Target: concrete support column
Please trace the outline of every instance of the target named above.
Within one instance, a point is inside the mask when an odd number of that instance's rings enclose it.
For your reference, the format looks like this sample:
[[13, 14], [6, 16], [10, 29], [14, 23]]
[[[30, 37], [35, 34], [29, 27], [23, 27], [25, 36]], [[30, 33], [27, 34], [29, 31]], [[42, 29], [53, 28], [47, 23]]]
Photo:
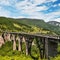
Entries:
[[48, 38], [45, 38], [45, 57], [47, 60], [49, 56], [48, 55]]
[[[53, 39], [49, 38], [45, 38], [45, 58], [49, 60], [51, 59], [48, 57], [55, 57], [57, 55], [57, 51], [58, 43], [57, 44], [58, 40]], [[56, 42], [55, 43], [55, 41], [56, 41]]]
[[37, 46], [39, 50], [40, 58], [43, 59], [44, 57], [45, 51], [45, 47], [44, 49], [45, 45], [45, 41], [44, 38], [40, 37], [36, 37], [36, 40]]
[[40, 38], [40, 52], [41, 58], [42, 60], [45, 56], [45, 42], [44, 38]]
[[2, 36], [4, 40], [5, 43], [7, 40], [6, 38], [7, 34], [8, 33], [3, 33]]
[[[58, 40], [54, 39], [49, 39], [48, 51], [50, 57], [53, 57], [57, 56], [57, 52], [58, 44]], [[55, 41], [56, 41], [56, 42], [55, 43]]]
[[3, 37], [5, 37], [3, 32], [2, 36], [4, 40], [5, 43], [5, 38]]
[[18, 46], [18, 51], [22, 51], [22, 38], [24, 37], [20, 36], [19, 35]]
[[4, 37], [5, 42], [7, 42], [8, 33], [6, 33], [5, 32]]
[[16, 50], [16, 35], [13, 35], [13, 50]]
[[28, 50], [30, 55], [31, 55], [31, 50], [33, 39], [31, 36], [29, 39], [29, 46]]
[[10, 39], [12, 42], [13, 38], [13, 34], [10, 34]]
[[26, 39], [26, 55], [29, 55], [28, 48], [29, 43], [28, 42], [29, 39]]
[[37, 48], [39, 49], [40, 58], [42, 59], [42, 54], [40, 44], [41, 44], [40, 37], [36, 37]]
[[25, 42], [26, 40], [26, 55], [31, 55], [31, 49], [33, 38], [29, 37], [30, 38], [26, 38]]

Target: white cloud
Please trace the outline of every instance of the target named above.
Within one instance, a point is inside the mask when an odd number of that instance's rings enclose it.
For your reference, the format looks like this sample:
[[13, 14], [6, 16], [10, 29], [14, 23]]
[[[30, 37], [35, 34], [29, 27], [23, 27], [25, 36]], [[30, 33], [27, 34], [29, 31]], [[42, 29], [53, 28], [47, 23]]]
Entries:
[[39, 11], [46, 10], [47, 10], [47, 7], [45, 6], [35, 7], [31, 6], [27, 7], [27, 5], [23, 11], [22, 9], [22, 13], [25, 13], [30, 15], [31, 13], [31, 15]]
[[56, 0], [50, 0], [53, 2], [58, 1]]
[[60, 22], [60, 18], [58, 18], [53, 21], [57, 21]]
[[53, 6], [53, 7], [57, 7], [57, 4], [56, 4], [54, 5]]
[[27, 4], [31, 5], [32, 4], [28, 4], [30, 3], [26, 0], [25, 1], [19, 2], [15, 4], [16, 8], [19, 10], [24, 8], [28, 5]]
[[60, 11], [57, 11], [53, 12], [45, 14], [41, 12], [39, 13], [40, 12], [30, 13], [30, 16], [27, 18], [31, 18], [42, 19], [46, 21], [46, 22], [49, 21], [60, 21], [58, 20], [57, 20], [60, 15]]
[[[17, 2], [15, 5], [17, 9], [22, 9], [34, 7], [35, 9], [36, 5], [48, 2], [54, 2], [58, 0], [34, 0], [32, 1], [32, 0], [28, 1], [29, 0], [25, 0], [21, 2]], [[33, 3], [32, 5], [31, 1], [33, 2]], [[43, 7], [42, 5], [41, 9]], [[28, 7], [28, 5], [29, 5], [29, 6]]]
[[46, 21], [50, 21], [48, 20], [52, 21], [56, 19], [60, 16], [60, 10], [54, 12], [52, 12], [45, 15]]
[[38, 0], [40, 1], [36, 0], [33, 0], [35, 4], [41, 4], [45, 2], [47, 1], [45, 0]]
[[8, 16], [10, 16], [10, 12], [5, 10], [1, 7], [0, 8], [0, 16], [10, 17]]
[[[47, 10], [49, 8], [46, 6], [41, 6], [37, 7], [36, 4], [32, 4], [32, 3], [27, 1], [27, 0], [24, 1], [16, 3], [16, 5], [15, 5], [17, 10], [22, 10], [22, 13], [31, 14], [32, 12], [32, 14], [38, 11]], [[33, 1], [38, 1], [36, 0], [35, 0]], [[38, 0], [40, 1], [42, 0]], [[40, 2], [39, 1], [39, 3], [40, 3]]]
[[16, 17], [17, 16], [13, 16], [13, 18], [26, 18], [24, 16], [20, 16]]
[[[36, 0], [34, 0], [36, 3], [35, 4], [31, 4], [33, 3], [27, 1], [27, 0], [21, 2], [19, 2], [15, 4], [16, 9], [19, 11], [19, 15], [20, 13], [29, 15], [30, 16], [25, 18], [31, 18], [42, 19], [46, 20], [44, 21], [55, 20], [55, 17], [60, 15], [60, 12], [59, 11], [46, 14], [42, 13], [43, 12], [39, 12], [37, 11], [47, 10], [49, 7], [42, 5], [44, 6], [41, 6], [37, 7], [36, 4], [37, 3], [37, 5], [39, 3], [43, 3], [43, 1], [44, 1], [46, 2], [47, 0], [42, 0], [42, 1], [41, 0], [39, 0], [40, 2], [39, 2]], [[12, 17], [15, 18], [24, 18], [26, 17], [24, 16], [20, 16], [16, 17]], [[51, 1], [53, 0], [48, 0], [50, 3], [50, 1]], [[55, 2], [57, 0], [52, 1]], [[56, 6], [55, 4], [54, 7]], [[23, 11], [20, 11], [21, 10]]]
[[9, 0], [0, 0], [0, 4], [3, 5], [9, 5], [10, 4]]
[[0, 5], [4, 6], [2, 5], [11, 6], [15, 6], [13, 4], [17, 3], [17, 0], [0, 0]]
[[33, 0], [34, 4], [37, 4], [35, 5], [40, 4], [50, 2], [54, 2], [58, 0]]
[[57, 5], [60, 6], [60, 3]]

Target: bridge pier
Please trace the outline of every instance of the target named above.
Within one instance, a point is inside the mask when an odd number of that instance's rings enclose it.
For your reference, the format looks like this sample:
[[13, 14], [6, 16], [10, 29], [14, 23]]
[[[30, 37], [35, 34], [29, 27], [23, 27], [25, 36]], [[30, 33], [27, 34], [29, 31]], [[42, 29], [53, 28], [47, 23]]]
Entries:
[[39, 50], [40, 56], [41, 59], [45, 58], [49, 60], [49, 57], [55, 57], [57, 55], [57, 51], [58, 43], [50, 41], [54, 39], [50, 39], [45, 37], [46, 38], [36, 37], [36, 40], [37, 46]]
[[14, 34], [12, 38], [14, 39], [12, 39], [13, 43], [13, 50], [16, 50], [16, 34], [15, 36]]
[[19, 36], [18, 45], [18, 51], [22, 51], [22, 41], [23, 37], [21, 36]]
[[44, 49], [44, 38], [38, 37], [36, 37], [36, 41], [38, 49], [39, 49], [40, 57], [42, 60], [44, 57], [44, 52], [45, 54]]
[[33, 38], [29, 37], [27, 37], [25, 41], [26, 41], [26, 55], [31, 55], [31, 49]]
[[48, 55], [48, 38], [45, 38], [45, 57], [47, 60], [49, 56]]
[[[57, 55], [58, 41], [55, 40], [55, 39], [49, 39], [49, 42], [48, 42], [48, 54], [49, 56], [54, 57]], [[55, 41], [52, 42], [52, 40], [55, 40]], [[55, 42], [56, 41], [56, 42]]]
[[[45, 38], [45, 58], [49, 59], [49, 57], [53, 57], [57, 56], [57, 52], [58, 44], [57, 42], [59, 41], [55, 42], [54, 43], [53, 39]], [[54, 39], [54, 40], [55, 40], [56, 39]], [[53, 41], [53, 42], [52, 43], [52, 41]]]

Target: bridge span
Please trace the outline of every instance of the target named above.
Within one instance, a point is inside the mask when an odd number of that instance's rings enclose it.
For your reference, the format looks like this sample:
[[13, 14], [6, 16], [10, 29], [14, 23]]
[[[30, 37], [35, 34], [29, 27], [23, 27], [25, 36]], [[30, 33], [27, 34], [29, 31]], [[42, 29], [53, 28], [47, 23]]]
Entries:
[[39, 50], [40, 57], [41, 59], [45, 58], [49, 59], [49, 57], [55, 57], [57, 54], [58, 43], [60, 42], [60, 36], [56, 35], [58, 36], [48, 35], [39, 34], [35, 33], [35, 34], [20, 32], [4, 32], [3, 31], [2, 36], [4, 39], [5, 40], [6, 40], [5, 37], [7, 37], [10, 33], [10, 40], [14, 41], [13, 42], [13, 50], [16, 50], [17, 49], [16, 46], [16, 41], [17, 39], [16, 38], [18, 37], [18, 50], [22, 52], [23, 51], [22, 48], [22, 44], [23, 38], [24, 38], [26, 46], [26, 55], [31, 55], [31, 50], [32, 44], [35, 38], [37, 47]]

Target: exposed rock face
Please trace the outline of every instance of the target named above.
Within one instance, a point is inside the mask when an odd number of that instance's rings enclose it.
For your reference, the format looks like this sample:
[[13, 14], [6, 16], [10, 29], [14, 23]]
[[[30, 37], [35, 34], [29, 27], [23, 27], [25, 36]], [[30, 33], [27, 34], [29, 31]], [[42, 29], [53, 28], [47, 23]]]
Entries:
[[48, 21], [50, 22], [46, 22], [48, 23], [55, 26], [59, 26], [60, 28], [60, 22], [54, 21]]
[[4, 38], [3, 40], [2, 36], [0, 36], [0, 48], [4, 43]]

